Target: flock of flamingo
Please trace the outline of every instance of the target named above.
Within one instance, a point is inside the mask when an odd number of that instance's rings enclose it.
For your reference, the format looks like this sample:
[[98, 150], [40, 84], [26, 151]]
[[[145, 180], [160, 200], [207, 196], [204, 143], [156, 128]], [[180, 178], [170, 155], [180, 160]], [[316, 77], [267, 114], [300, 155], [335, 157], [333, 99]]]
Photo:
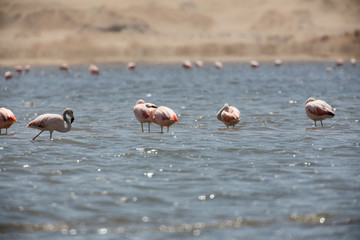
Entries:
[[[158, 107], [154, 104], [145, 102], [144, 100], [139, 99], [133, 109], [136, 119], [140, 122], [142, 131], [144, 132], [143, 124], [148, 122], [148, 132], [150, 132], [150, 124], [153, 123], [158, 124], [161, 128], [161, 133], [163, 133], [163, 126], [167, 127], [167, 132], [169, 132], [169, 127], [179, 120], [173, 110], [165, 106], [160, 106]], [[43, 131], [49, 131], [51, 140], [54, 131], [63, 132], [67, 132], [71, 130], [71, 125], [74, 120], [74, 114], [72, 109], [66, 108], [61, 115], [57, 114], [42, 114], [28, 124], [27, 126], [41, 131], [31, 140], [35, 140]], [[321, 126], [323, 126], [322, 121], [328, 118], [333, 118], [335, 114], [331, 106], [324, 101], [310, 97], [305, 103], [305, 111], [307, 116], [314, 121], [316, 127], [316, 121], [321, 121]], [[217, 112], [217, 119], [225, 124], [228, 129], [231, 125], [234, 128], [240, 121], [240, 111], [235, 107], [225, 103], [223, 107]], [[12, 111], [4, 107], [0, 108], [0, 136], [1, 134], [1, 129], [5, 128], [7, 136], [7, 129], [11, 127], [11, 125], [17, 121], [15, 116]], [[88, 71], [92, 74], [99, 75], [100, 71], [98, 67], [93, 64], [89, 66]], [[192, 68], [192, 63], [187, 60], [182, 63], [183, 68]], [[134, 62], [130, 62], [126, 65], [128, 69], [135, 69], [136, 65]], [[59, 66], [59, 70], [68, 71], [68, 64], [63, 64]], [[259, 63], [254, 60], [250, 62], [250, 66], [254, 68], [259, 67]], [[223, 66], [220, 61], [216, 61], [213, 65], [220, 70]], [[14, 68], [17, 73], [22, 73], [23, 67], [19, 65]], [[336, 66], [342, 66], [345, 62], [341, 59], [336, 60]], [[10, 79], [13, 77], [11, 72], [5, 72], [5, 79]], [[195, 62], [196, 67], [203, 67], [203, 62], [199, 60]], [[280, 66], [283, 62], [278, 59], [274, 62], [276, 66]], [[29, 72], [31, 68], [28, 64], [24, 69], [25, 72]], [[350, 61], [351, 65], [356, 65], [356, 61], [353, 57]], [[326, 71], [330, 71], [327, 67]]]

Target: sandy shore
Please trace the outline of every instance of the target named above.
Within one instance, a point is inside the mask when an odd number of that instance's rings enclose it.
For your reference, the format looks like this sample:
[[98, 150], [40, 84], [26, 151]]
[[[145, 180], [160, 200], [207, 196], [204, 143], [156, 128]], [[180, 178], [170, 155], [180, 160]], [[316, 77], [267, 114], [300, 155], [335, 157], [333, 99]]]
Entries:
[[333, 61], [339, 57], [346, 59], [360, 57], [360, 5], [351, 0], [338, 1], [334, 0], [305, 1], [297, 0], [290, 1], [284, 0], [256, 0], [252, 1], [238, 0], [226, 0], [222, 1], [210, 0], [174, 0], [170, 1], [150, 0], [141, 0], [137, 1], [125, 0], [118, 1], [72, 0], [53, 1], [41, 0], [1, 0], [0, 21], [0, 66], [12, 66], [18, 64], [43, 65], [54, 65], [66, 62], [70, 64], [109, 63], [120, 63], [130, 61], [153, 63], [177, 62], [185, 59], [211, 61], [217, 60], [226, 61], [247, 61], [254, 59], [265, 61], [273, 61], [277, 58], [289, 61], [303, 60], [308, 61]]

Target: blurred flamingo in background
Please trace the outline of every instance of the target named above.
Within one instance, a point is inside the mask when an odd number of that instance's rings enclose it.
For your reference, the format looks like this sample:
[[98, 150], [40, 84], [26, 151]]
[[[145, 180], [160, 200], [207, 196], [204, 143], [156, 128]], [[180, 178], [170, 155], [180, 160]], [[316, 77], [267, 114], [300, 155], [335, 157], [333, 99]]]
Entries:
[[6, 80], [12, 79], [13, 77], [13, 75], [11, 71], [6, 71], [8, 72], [5, 72], [4, 76]]
[[99, 75], [100, 71], [99, 73], [99, 69], [96, 65], [92, 64], [91, 64], [88, 69], [89, 72], [94, 75]]
[[283, 60], [277, 59], [276, 59], [274, 63], [276, 67], [277, 66], [281, 66], [283, 62], [281, 61]]
[[195, 63], [195, 65], [199, 68], [203, 67], [203, 61], [199, 60], [198, 59]]
[[26, 73], [29, 73], [31, 69], [31, 66], [30, 65], [26, 65], [25, 68], [24, 68]]
[[337, 67], [338, 66], [339, 67], [343, 65], [344, 64], [344, 60], [342, 58], [338, 58], [340, 59], [337, 59], [335, 63]]
[[240, 112], [236, 107], [230, 106], [229, 105], [229, 104], [225, 103], [223, 107], [218, 111], [217, 115], [217, 119], [223, 122], [227, 127], [228, 128], [229, 126], [233, 126], [233, 129], [234, 128], [236, 124], [240, 122], [241, 117], [240, 116]]
[[223, 64], [219, 61], [215, 61], [215, 63], [214, 64], [217, 69], [222, 69], [223, 68]]
[[327, 118], [333, 118], [335, 115], [334, 111], [333, 111], [331, 106], [324, 101], [320, 100], [317, 100], [311, 97], [312, 98], [307, 99], [306, 103], [305, 104], [305, 110], [307, 115], [310, 119], [314, 120], [316, 127], [316, 121], [320, 121], [322, 126], [323, 126], [322, 120], [326, 119]]
[[134, 62], [130, 62], [127, 64], [127, 68], [132, 70], [135, 69], [136, 65]]
[[178, 122], [177, 116], [173, 110], [169, 108], [164, 106], [161, 106], [156, 108], [151, 111], [150, 116], [151, 121], [161, 126], [161, 133], [163, 133], [163, 127], [166, 126], [167, 128], [167, 132], [169, 132], [169, 127], [176, 122]]
[[183, 67], [183, 68], [187, 69], [191, 69], [192, 68], [192, 64], [191, 61], [187, 60], [185, 60], [182, 65]]
[[65, 71], [68, 72], [68, 64], [64, 63], [59, 66], [59, 70]]
[[350, 61], [350, 62], [354, 67], [356, 64], [356, 59], [355, 58], [351, 58]]
[[251, 67], [254, 68], [258, 68], [259, 67], [259, 63], [255, 60], [252, 60], [250, 63]]
[[[74, 119], [73, 109], [67, 108], [63, 111], [63, 115], [53, 114], [43, 114], [39, 116], [34, 120], [30, 122], [27, 126], [28, 127], [41, 130], [41, 132], [35, 136], [32, 140], [34, 140], [44, 131], [49, 131], [50, 133], [50, 139], [52, 139], [52, 135], [53, 131], [63, 132], [67, 132], [71, 130], [71, 123], [73, 123]], [[67, 117], [68, 115], [70, 118], [70, 122]]]
[[20, 65], [18, 65], [14, 67], [14, 71], [20, 74], [22, 73], [23, 67]]
[[144, 100], [141, 99], [137, 101], [137, 102], [133, 109], [135, 117], [141, 124], [142, 132], [144, 132], [143, 125], [143, 123], [148, 123], [148, 130], [150, 133], [150, 123], [152, 122], [150, 118], [150, 114], [153, 109], [157, 108], [156, 105], [155, 105], [151, 103], [145, 103]]
[[0, 107], [0, 135], [1, 133], [1, 129], [4, 128], [6, 129], [6, 133], [7, 135], [7, 130], [13, 123], [17, 121], [12, 111], [6, 108], [2, 107], [1, 109]]
[[332, 72], [333, 70], [333, 68], [331, 67], [326, 67], [326, 71], [328, 72]]

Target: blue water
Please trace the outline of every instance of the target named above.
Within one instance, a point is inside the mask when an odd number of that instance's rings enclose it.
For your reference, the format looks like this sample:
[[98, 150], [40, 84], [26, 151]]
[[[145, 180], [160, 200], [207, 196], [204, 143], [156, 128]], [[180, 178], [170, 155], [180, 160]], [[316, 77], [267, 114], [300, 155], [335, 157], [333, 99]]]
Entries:
[[[0, 239], [190, 239], [360, 239], [360, 66], [346, 65], [326, 73], [325, 68], [333, 63], [286, 63], [279, 68], [265, 62], [257, 69], [251, 69], [248, 64], [226, 63], [221, 71], [208, 63], [201, 69], [183, 70], [179, 64], [149, 65], [139, 63], [135, 71], [128, 70], [122, 65], [100, 65], [100, 76], [91, 76], [87, 71], [87, 66], [72, 66], [69, 73], [61, 72], [55, 67], [33, 67], [28, 74], [17, 75], [12, 81], [0, 80], [0, 105], [12, 109], [18, 121], [8, 130], [9, 135], [0, 135]], [[170, 127], [170, 132], [161, 135], [159, 126], [151, 124], [152, 133], [142, 133], [132, 109], [138, 99], [172, 108], [178, 116], [179, 122]], [[74, 110], [75, 120], [69, 133], [54, 132], [52, 141], [48, 132], [42, 133], [35, 142], [30, 140], [39, 132], [25, 126], [42, 113], [61, 113], [67, 106]], [[304, 102], [311, 96], [325, 100], [335, 109], [336, 117], [322, 121], [325, 127], [317, 126], [305, 115]], [[225, 125], [216, 119], [216, 114], [226, 101], [241, 111], [241, 122], [233, 129], [226, 129]], [[3, 68], [0, 72], [2, 77], [7, 69]]]

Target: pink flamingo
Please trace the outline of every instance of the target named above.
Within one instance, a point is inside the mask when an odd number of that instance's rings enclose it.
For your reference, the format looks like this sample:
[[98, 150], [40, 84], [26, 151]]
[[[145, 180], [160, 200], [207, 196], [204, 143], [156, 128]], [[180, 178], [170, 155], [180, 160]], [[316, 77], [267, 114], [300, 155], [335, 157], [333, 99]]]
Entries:
[[331, 67], [327, 67], [325, 70], [328, 72], [332, 72], [333, 70], [333, 68]]
[[100, 71], [99, 73], [99, 69], [96, 65], [92, 64], [91, 64], [88, 69], [88, 70], [91, 74], [98, 75], [99, 75]]
[[199, 68], [203, 67], [203, 61], [199, 60], [198, 59], [195, 63], [195, 65]]
[[333, 111], [331, 106], [324, 101], [320, 100], [317, 100], [311, 97], [306, 101], [305, 106], [305, 110], [307, 115], [310, 119], [314, 120], [316, 127], [316, 121], [320, 121], [322, 126], [323, 126], [322, 120], [326, 119], [327, 118], [332, 118], [335, 116], [334, 111]]
[[4, 128], [6, 129], [6, 133], [7, 135], [7, 130], [13, 123], [17, 121], [12, 111], [3, 107], [1, 108], [0, 109], [0, 135], [1, 133], [1, 129]]
[[25, 68], [24, 68], [26, 73], [29, 73], [31, 69], [31, 66], [30, 65], [26, 65]]
[[163, 126], [166, 126], [167, 128], [167, 132], [169, 132], [169, 127], [176, 122], [178, 122], [177, 116], [173, 110], [169, 108], [164, 106], [161, 106], [156, 108], [151, 111], [150, 116], [151, 121], [161, 126], [161, 133], [163, 133]]
[[215, 61], [215, 63], [214, 64], [217, 69], [222, 69], [223, 68], [223, 64], [219, 61]]
[[13, 75], [11, 71], [7, 71], [7, 73], [6, 71], [4, 76], [6, 80], [12, 79], [13, 77]]
[[135, 69], [136, 65], [137, 64], [133, 62], [129, 62], [127, 65], [127, 68], [132, 70]]
[[259, 67], [259, 63], [255, 60], [252, 60], [250, 63], [251, 67], [254, 68], [258, 68]]
[[[34, 140], [44, 131], [49, 131], [50, 133], [50, 139], [52, 139], [52, 135], [53, 131], [63, 132], [67, 132], [71, 130], [71, 123], [73, 123], [74, 119], [73, 110], [69, 108], [66, 108], [63, 112], [62, 116], [57, 114], [43, 114], [39, 116], [34, 120], [30, 122], [27, 126], [28, 127], [41, 130], [41, 132], [35, 136], [32, 140]], [[70, 122], [67, 117], [68, 115], [71, 119]], [[63, 124], [66, 123], [66, 126]]]
[[226, 102], [223, 107], [218, 111], [217, 115], [217, 119], [223, 122], [227, 127], [228, 128], [229, 126], [233, 126], [233, 129], [234, 128], [236, 124], [240, 122], [241, 117], [240, 116], [240, 112], [236, 107], [230, 106], [229, 106]]
[[58, 67], [59, 69], [60, 70], [68, 72], [68, 64], [64, 63], [62, 64]]
[[344, 62], [342, 58], [338, 58], [340, 59], [337, 59], [335, 65], [336, 63], [336, 66], [340, 67], [341, 66], [345, 63]]
[[276, 67], [277, 66], [281, 66], [283, 62], [281, 61], [283, 60], [277, 59], [276, 59], [274, 63]]
[[150, 118], [150, 114], [152, 109], [155, 108], [157, 108], [156, 105], [155, 105], [151, 103], [145, 103], [144, 100], [140, 99], [141, 100], [138, 100], [133, 110], [136, 118], [141, 124], [142, 132], [144, 132], [143, 125], [143, 123], [148, 123], [148, 130], [150, 133], [150, 123], [152, 122]]
[[20, 65], [18, 65], [14, 67], [14, 71], [15, 71], [20, 74], [22, 73], [23, 67]]
[[185, 60], [182, 65], [184, 67], [182, 68], [188, 69], [192, 69], [192, 64], [189, 60]]
[[356, 59], [355, 58], [351, 58], [350, 61], [350, 62], [354, 67], [356, 64]]

